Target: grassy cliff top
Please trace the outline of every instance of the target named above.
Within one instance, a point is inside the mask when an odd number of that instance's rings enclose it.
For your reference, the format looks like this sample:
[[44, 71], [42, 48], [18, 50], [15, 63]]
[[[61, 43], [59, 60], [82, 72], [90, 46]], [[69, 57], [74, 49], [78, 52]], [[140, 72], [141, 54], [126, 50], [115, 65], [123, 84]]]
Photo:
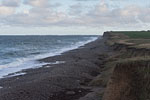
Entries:
[[150, 49], [150, 31], [112, 31], [107, 33], [111, 33], [111, 34], [110, 38], [111, 37], [110, 41], [108, 41], [108, 43], [113, 45], [115, 43], [125, 44], [136, 48], [143, 48]]
[[128, 36], [130, 37], [128, 38], [137, 38], [150, 39], [150, 31], [112, 31], [112, 33], [124, 34]]

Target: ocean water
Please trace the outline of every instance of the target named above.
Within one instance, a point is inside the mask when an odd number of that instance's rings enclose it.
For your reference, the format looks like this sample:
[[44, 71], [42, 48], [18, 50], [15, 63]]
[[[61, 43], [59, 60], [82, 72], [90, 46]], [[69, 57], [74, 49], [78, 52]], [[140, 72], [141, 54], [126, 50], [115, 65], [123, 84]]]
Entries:
[[[23, 70], [24, 69], [41, 67], [43, 65], [47, 63], [41, 63], [36, 60], [44, 58], [46, 57], [58, 55], [66, 51], [70, 50], [75, 49], [89, 42], [96, 40], [98, 36], [0, 36], [0, 78], [6, 77], [8, 74]], [[26, 73], [19, 73], [21, 74], [16, 73], [16, 75], [22, 75]], [[58, 63], [58, 62], [59, 61], [55, 62]], [[62, 60], [61, 62], [63, 62]]]

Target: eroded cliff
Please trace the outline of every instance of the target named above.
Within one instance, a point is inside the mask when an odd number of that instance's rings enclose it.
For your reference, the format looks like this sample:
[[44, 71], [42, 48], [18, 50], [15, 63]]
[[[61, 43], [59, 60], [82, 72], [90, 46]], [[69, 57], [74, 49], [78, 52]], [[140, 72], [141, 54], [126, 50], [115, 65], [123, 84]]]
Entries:
[[[141, 45], [145, 43], [145, 40], [140, 39], [140, 41], [138, 38], [138, 43], [136, 42], [137, 40], [129, 38], [130, 37], [123, 35], [125, 34], [117, 34], [110, 32], [105, 32], [103, 37], [106, 38], [106, 43], [113, 51], [114, 55], [108, 58], [106, 65], [109, 61], [109, 63], [114, 63], [112, 64], [107, 65], [105, 69], [107, 69], [105, 73], [108, 72], [106, 76], [109, 76], [109, 78], [107, 82], [105, 91], [103, 96], [103, 100], [150, 100], [150, 59], [149, 54], [150, 56], [150, 50], [146, 45], [141, 47]], [[146, 40], [146, 44], [148, 44], [148, 40]], [[109, 71], [107, 71], [111, 69], [113, 69], [114, 70]]]

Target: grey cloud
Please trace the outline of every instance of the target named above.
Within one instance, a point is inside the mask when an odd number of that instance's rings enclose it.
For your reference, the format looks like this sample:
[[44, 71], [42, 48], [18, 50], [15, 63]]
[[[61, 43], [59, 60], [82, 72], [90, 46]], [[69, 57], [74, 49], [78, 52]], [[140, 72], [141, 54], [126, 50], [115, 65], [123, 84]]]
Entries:
[[70, 10], [69, 14], [72, 15], [79, 15], [83, 12], [83, 8], [82, 4], [78, 3], [70, 6]]
[[56, 3], [54, 4], [50, 4], [50, 7], [59, 7], [63, 5], [60, 3]]
[[61, 3], [57, 3], [59, 2], [52, 4], [48, 1], [50, 0], [24, 0], [24, 2], [22, 2], [26, 5], [29, 5], [33, 7], [47, 8], [59, 7], [62, 6]]
[[2, 3], [3, 6], [16, 7], [18, 7], [20, 5], [21, 1], [22, 0], [3, 0]]
[[24, 0], [24, 4], [29, 5], [35, 7], [47, 7], [49, 4], [49, 0]]

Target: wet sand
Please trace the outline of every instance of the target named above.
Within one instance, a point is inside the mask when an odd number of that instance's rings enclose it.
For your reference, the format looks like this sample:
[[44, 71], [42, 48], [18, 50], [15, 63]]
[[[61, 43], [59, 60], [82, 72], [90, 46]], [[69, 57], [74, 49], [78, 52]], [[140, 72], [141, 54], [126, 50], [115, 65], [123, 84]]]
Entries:
[[0, 79], [0, 91], [0, 100], [97, 100], [98, 98], [95, 94], [96, 91], [98, 91], [102, 90], [102, 88], [90, 87], [88, 84], [91, 80], [99, 74], [100, 74], [100, 71], [103, 66], [105, 57], [105, 54], [108, 53], [108, 49], [106, 45], [104, 43], [105, 40], [100, 38], [95, 41], [87, 44], [77, 49], [66, 52], [61, 55], [54, 56], [39, 60], [41, 62], [45, 62], [52, 63], [54, 64], [48, 64], [41, 67], [40, 68], [23, 70], [22, 72], [27, 74], [17, 76]]

